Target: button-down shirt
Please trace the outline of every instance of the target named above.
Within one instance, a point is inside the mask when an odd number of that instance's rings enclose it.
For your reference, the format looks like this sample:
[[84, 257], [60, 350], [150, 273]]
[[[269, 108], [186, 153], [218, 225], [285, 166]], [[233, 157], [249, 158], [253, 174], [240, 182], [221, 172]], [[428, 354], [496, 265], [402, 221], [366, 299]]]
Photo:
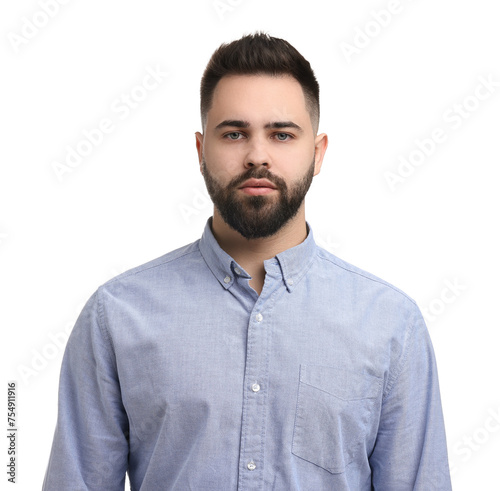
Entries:
[[420, 312], [413, 300], [392, 285], [347, 263], [316, 245], [309, 225], [306, 241], [265, 261], [265, 282], [260, 296], [250, 286], [247, 271], [220, 248], [211, 231], [210, 219], [200, 240], [122, 274], [98, 288], [84, 308], [69, 338], [61, 370], [58, 421], [44, 485], [44, 491], [123, 490], [127, 470], [133, 491], [171, 490], [220, 491], [229, 490], [444, 491], [451, 490], [444, 428], [435, 359], [429, 335]]

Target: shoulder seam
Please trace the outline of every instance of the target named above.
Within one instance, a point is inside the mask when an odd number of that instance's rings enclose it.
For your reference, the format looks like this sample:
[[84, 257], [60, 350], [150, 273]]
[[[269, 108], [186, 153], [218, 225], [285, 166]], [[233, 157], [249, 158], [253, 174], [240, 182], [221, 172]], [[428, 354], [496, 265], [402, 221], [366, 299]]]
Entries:
[[362, 277], [385, 286], [392, 289], [397, 293], [405, 297], [409, 300], [415, 305], [417, 305], [415, 300], [405, 293], [389, 283], [381, 279], [369, 276], [361, 272], [355, 271], [339, 264], [332, 260], [326, 256], [321, 254], [321, 248], [318, 252], [318, 256], [322, 259], [326, 260], [335, 266], [340, 268], [350, 273], [355, 274]]
[[101, 287], [99, 287], [96, 292], [97, 302], [97, 312], [98, 314], [97, 319], [97, 323], [100, 330], [107, 342], [106, 349], [114, 360], [116, 357], [114, 346], [108, 329], [106, 320], [104, 318], [104, 311], [103, 302], [101, 296]]
[[195, 250], [185, 252], [178, 256], [172, 258], [166, 259], [161, 262], [157, 264], [152, 265], [148, 267], [141, 268], [141, 266], [139, 266], [123, 273], [105, 282], [102, 286], [108, 285], [120, 280], [155, 268], [182, 258], [183, 257], [200, 251], [198, 245]]
[[386, 387], [385, 394], [382, 399], [384, 401], [389, 395], [394, 387], [406, 365], [408, 358], [410, 352], [414, 342], [415, 336], [413, 335], [416, 328], [417, 322], [416, 315], [414, 311], [412, 321], [407, 328], [406, 332], [410, 338], [406, 347], [406, 350], [403, 346], [403, 352], [401, 358], [402, 358], [396, 371], [392, 377], [391, 375]]

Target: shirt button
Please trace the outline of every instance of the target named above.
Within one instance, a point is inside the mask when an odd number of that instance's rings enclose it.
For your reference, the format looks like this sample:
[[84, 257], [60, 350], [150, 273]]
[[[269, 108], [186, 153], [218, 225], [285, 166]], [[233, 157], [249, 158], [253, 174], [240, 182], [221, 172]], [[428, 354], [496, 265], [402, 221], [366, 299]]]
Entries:
[[241, 275], [241, 270], [239, 268], [235, 268], [234, 271], [237, 275]]
[[258, 313], [256, 316], [256, 318], [257, 322], [261, 322], [263, 319], [263, 317], [261, 313]]
[[294, 283], [293, 279], [289, 279], [288, 282], [288, 283], [290, 286], [294, 284]]
[[224, 279], [224, 281], [226, 284], [230, 282], [231, 281], [231, 277], [230, 276], [226, 276]]
[[256, 468], [256, 464], [252, 461], [247, 464], [247, 468], [251, 471], [255, 470]]
[[258, 383], [254, 383], [251, 387], [251, 388], [253, 392], [257, 392], [260, 391], [260, 385]]

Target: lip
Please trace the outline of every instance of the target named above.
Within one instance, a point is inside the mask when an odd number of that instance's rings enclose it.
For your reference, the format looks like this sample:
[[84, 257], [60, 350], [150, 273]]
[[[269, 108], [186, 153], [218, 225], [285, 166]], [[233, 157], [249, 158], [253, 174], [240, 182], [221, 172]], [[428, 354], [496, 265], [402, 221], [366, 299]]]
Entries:
[[266, 179], [257, 179], [253, 178], [249, 179], [242, 184], [239, 189], [246, 194], [253, 195], [263, 195], [268, 194], [276, 190], [276, 186], [273, 183]]

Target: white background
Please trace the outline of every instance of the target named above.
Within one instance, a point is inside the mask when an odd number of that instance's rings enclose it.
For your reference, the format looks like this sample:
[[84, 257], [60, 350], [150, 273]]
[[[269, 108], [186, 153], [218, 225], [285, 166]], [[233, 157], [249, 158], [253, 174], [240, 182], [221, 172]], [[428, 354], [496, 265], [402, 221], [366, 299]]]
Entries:
[[[222, 0], [218, 12], [212, 0], [178, 2], [70, 0], [49, 18], [36, 0], [3, 1], [0, 18], [1, 46], [0, 110], [2, 121], [0, 155], [0, 287], [3, 376], [2, 407], [6, 408], [8, 379], [18, 381], [18, 490], [32, 490], [41, 488], [56, 423], [58, 378], [65, 340], [84, 302], [99, 285], [118, 273], [199, 238], [211, 209], [198, 168], [194, 134], [199, 128], [199, 81], [210, 55], [220, 45], [259, 29], [288, 40], [311, 62], [321, 86], [321, 130], [331, 137], [322, 172], [316, 177], [308, 198], [307, 215], [318, 243], [338, 256], [393, 283], [414, 298], [427, 315], [428, 326], [437, 357], [454, 490], [499, 490], [500, 427], [498, 285], [500, 128], [500, 38], [498, 2], [494, 0], [400, 0], [364, 1], [306, 1]], [[75, 148], [105, 117], [111, 120], [114, 129], [59, 181], [53, 167], [54, 160], [64, 164], [69, 147]], [[420, 141], [430, 138], [435, 128], [441, 128], [446, 141], [427, 146], [428, 155], [413, 153], [413, 165], [398, 171], [399, 157], [409, 159]], [[145, 92], [140, 87], [148, 68], [168, 72], [156, 89]], [[117, 111], [123, 93], [145, 98], [128, 114]], [[392, 190], [385, 173], [405, 174]], [[396, 12], [389, 18], [375, 14], [390, 7]], [[490, 92], [480, 87], [477, 100], [476, 88], [489, 78]], [[8, 457], [4, 438], [2, 468]], [[463, 117], [453, 112], [465, 103]], [[40, 27], [25, 27], [36, 20]], [[2, 490], [7, 477], [2, 470]]]

